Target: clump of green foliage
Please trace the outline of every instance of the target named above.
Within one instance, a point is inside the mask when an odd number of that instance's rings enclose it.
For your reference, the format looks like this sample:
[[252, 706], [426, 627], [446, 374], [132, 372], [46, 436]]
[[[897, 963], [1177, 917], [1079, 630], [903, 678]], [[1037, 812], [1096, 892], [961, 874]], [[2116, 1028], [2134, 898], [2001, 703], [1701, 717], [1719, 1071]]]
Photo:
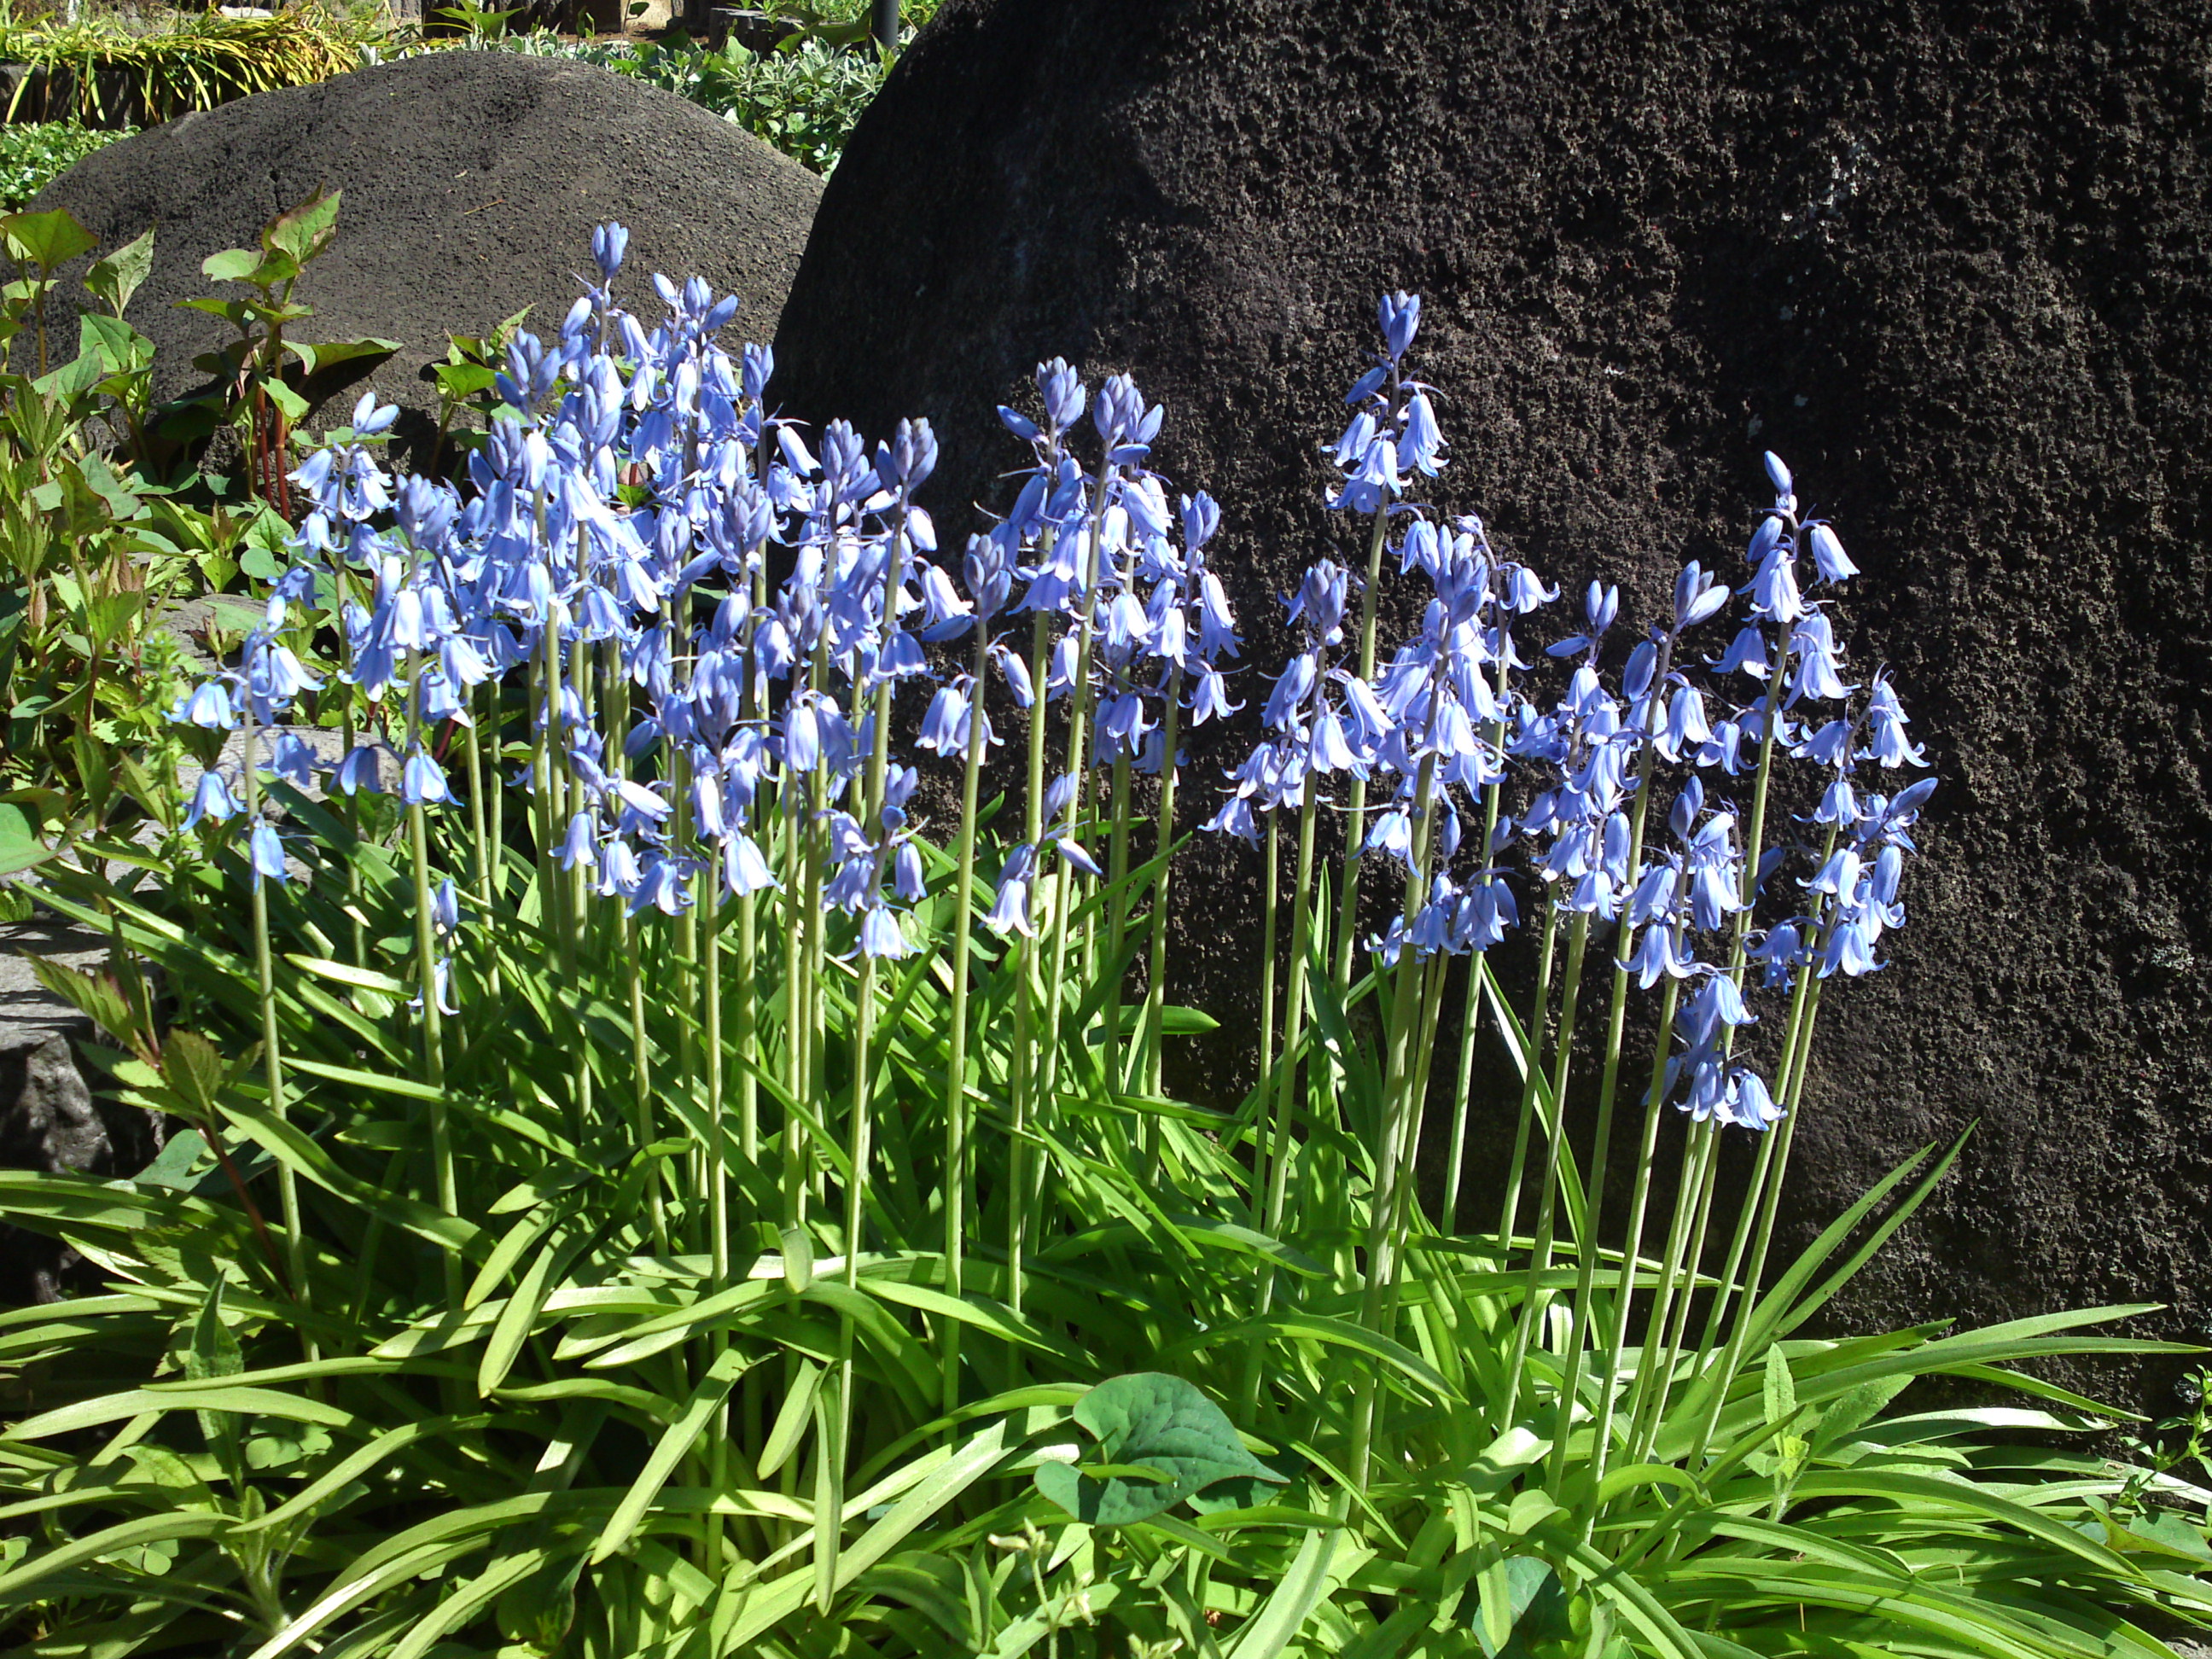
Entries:
[[121, 778], [167, 736], [163, 699], [177, 691], [183, 660], [173, 638], [152, 623], [161, 605], [236, 571], [178, 503], [153, 489], [114, 453], [142, 441], [149, 411], [152, 347], [121, 315], [151, 263], [151, 234], [90, 267], [84, 282], [98, 307], [81, 316], [79, 349], [63, 362], [47, 337], [46, 307], [58, 268], [94, 250], [94, 240], [64, 212], [0, 218], [0, 235], [17, 276], [0, 294], [0, 556], [9, 582], [0, 592], [0, 701], [6, 709], [5, 751], [0, 777], [9, 792], [9, 867], [33, 861], [39, 849], [22, 832], [56, 822], [96, 829]]
[[776, 52], [755, 52], [733, 37], [718, 47], [693, 40], [680, 32], [657, 44], [575, 42], [542, 32], [491, 41], [501, 49], [532, 55], [568, 57], [672, 91], [752, 133], [819, 174], [833, 171], [856, 122], [883, 85], [890, 63], [863, 44], [842, 46], [838, 41], [860, 24], [841, 28], [833, 17], [816, 20], [809, 14], [799, 21], [808, 30]]
[[[286, 8], [266, 18], [223, 16], [217, 9], [174, 12], [153, 30], [141, 31], [114, 14], [90, 13], [73, 22], [51, 17], [31, 23], [17, 22], [11, 9], [0, 13], [0, 58], [46, 71], [44, 114], [54, 117], [56, 99], [65, 100], [70, 115], [87, 125], [112, 125], [128, 121], [159, 121], [261, 92], [317, 82], [360, 67], [374, 28], [362, 17], [307, 3]], [[18, 84], [7, 112], [11, 118], [35, 83], [28, 77]]]
[[0, 125], [0, 210], [13, 212], [25, 207], [48, 184], [86, 156], [137, 131], [131, 126], [114, 131], [90, 128], [73, 121]]
[[[1598, 647], [1620, 597], [1594, 586], [1567, 653], [1516, 655], [1506, 629], [1553, 595], [1468, 527], [1422, 529], [1344, 445], [1366, 581], [1322, 559], [1299, 589], [1305, 652], [1278, 680], [1272, 732], [1356, 682], [1398, 743], [1327, 808], [1349, 818], [1340, 862], [1317, 854], [1320, 788], [1223, 804], [1288, 823], [1300, 872], [1261, 963], [1258, 1086], [1228, 1110], [1164, 1094], [1167, 1047], [1211, 1022], [1164, 1000], [1177, 826], [1170, 766], [1155, 819], [1134, 794], [1147, 698], [1173, 757], [1188, 690], [1234, 640], [1204, 551], [1220, 520], [1201, 495], [1175, 515], [1146, 458], [1162, 417], [1130, 384], [1042, 365], [1019, 505], [964, 550], [913, 500], [937, 453], [923, 421], [874, 449], [834, 422], [812, 448], [767, 404], [768, 356], [716, 342], [729, 307], [676, 287], [650, 332], [612, 297], [624, 236], [601, 228], [596, 283], [556, 348], [515, 331], [490, 394], [458, 342], [446, 398], [513, 397], [459, 489], [384, 466], [392, 410], [370, 400], [292, 476], [310, 514], [244, 653], [179, 711], [207, 745], [240, 733], [237, 780], [210, 770], [133, 891], [57, 859], [50, 902], [117, 938], [114, 974], [44, 975], [116, 1039], [102, 1057], [124, 1097], [179, 1125], [158, 1163], [129, 1180], [0, 1171], [0, 1215], [71, 1242], [106, 1282], [64, 1304], [1, 1314], [0, 1611], [28, 1654], [543, 1659], [2171, 1659], [2137, 1621], [2212, 1622], [2197, 1486], [2063, 1445], [2112, 1417], [2035, 1371], [2061, 1356], [2179, 1352], [2095, 1332], [2129, 1307], [1830, 1340], [1806, 1332], [1957, 1156], [1923, 1148], [1771, 1276], [1767, 1273], [1821, 1000], [1852, 980], [1815, 971], [1896, 880], [1923, 784], [1849, 798], [1850, 845], [1765, 815], [1819, 765], [1866, 784], [1918, 765], [1888, 690], [1800, 678], [1848, 735], [1820, 751], [1761, 741], [1743, 830], [1606, 689]], [[1492, 750], [1515, 728], [1519, 778], [1607, 791], [1645, 908], [1644, 947], [1711, 952], [1686, 1012], [1671, 984], [1651, 1053], [1626, 1035], [1632, 976], [1588, 883], [1545, 880], [1502, 765], [1437, 782], [1445, 714], [1479, 697]], [[1516, 1133], [1481, 1148], [1505, 1199], [1485, 1216], [1414, 1180], [1432, 1094], [1459, 1129], [1480, 1055], [1522, 1102]], [[1396, 295], [1353, 435], [1435, 462], [1425, 386], [1399, 373], [1417, 311]], [[1459, 899], [1524, 888], [1544, 943], [1533, 996], [1502, 985]], [[367, 740], [313, 799], [314, 763], [270, 734], [304, 690], [339, 698]], [[1771, 457], [1770, 569], [1844, 561]], [[1735, 594], [1692, 565], [1661, 637], [1686, 671]], [[957, 702], [992, 682], [1029, 785], [1012, 801], [981, 796], [990, 724]], [[1377, 599], [1398, 526], [1403, 571], [1439, 596], [1394, 657]], [[1566, 1115], [1577, 1012], [1606, 1031], [1595, 1127]], [[1698, 1020], [1751, 1006], [1767, 1024], [1772, 1092]], [[1833, 636], [1754, 617], [1776, 688]], [[958, 815], [922, 840], [910, 762], [957, 775]], [[1931, 1376], [2004, 1390], [2018, 1403], [1921, 1410], [1906, 1390]], [[1730, 1091], [1661, 1151], [1681, 1077]], [[1361, 881], [1388, 881], [1397, 950], [1358, 928]], [[1723, 1136], [1759, 1136], [1750, 1192], [1717, 1184]], [[1649, 654], [1617, 672], [1630, 703], [1667, 679]], [[1622, 1079], [1619, 1173], [1608, 1185], [1605, 1114]], [[1469, 1010], [1459, 1066], [1439, 1036], [1447, 1006]], [[1691, 848], [1716, 909], [1669, 878]], [[970, 670], [930, 674], [919, 629]]]
[[[79, 316], [75, 352], [65, 358], [46, 321], [58, 270], [97, 250], [95, 239], [64, 210], [0, 217], [0, 246], [15, 265], [15, 280], [0, 291], [0, 874], [39, 859], [38, 833], [98, 836], [117, 821], [164, 817], [167, 780], [182, 750], [168, 714], [184, 689], [191, 654], [172, 625], [179, 605], [218, 596], [241, 578], [272, 578], [283, 566], [295, 427], [310, 408], [300, 386], [318, 369], [393, 349], [380, 339], [310, 345], [290, 336], [312, 311], [290, 299], [291, 285], [333, 236], [339, 198], [320, 194], [265, 226], [257, 249], [224, 251], [203, 263], [206, 276], [235, 291], [188, 302], [231, 322], [238, 337], [199, 363], [218, 377], [210, 391], [177, 404], [156, 404], [153, 393], [154, 346], [122, 316], [152, 264], [153, 232], [90, 266], [83, 280], [94, 304]], [[196, 470], [206, 438], [222, 428], [235, 432], [243, 483]]]

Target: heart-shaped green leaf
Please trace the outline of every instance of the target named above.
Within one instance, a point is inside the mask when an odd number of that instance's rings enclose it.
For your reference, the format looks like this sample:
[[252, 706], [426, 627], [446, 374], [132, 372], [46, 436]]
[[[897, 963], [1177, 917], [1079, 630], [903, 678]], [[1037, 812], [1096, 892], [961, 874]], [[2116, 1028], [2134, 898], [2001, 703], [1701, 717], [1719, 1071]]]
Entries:
[[8, 251], [15, 259], [50, 270], [72, 258], [94, 249], [98, 240], [64, 209], [40, 213], [15, 213], [0, 219], [0, 235], [4, 235]]
[[211, 255], [203, 261], [202, 269], [204, 275], [214, 281], [247, 281], [261, 263], [261, 255], [257, 250], [229, 249]]
[[1185, 1379], [1159, 1373], [1136, 1373], [1110, 1379], [1087, 1392], [1073, 1410], [1076, 1422], [1097, 1438], [1097, 1454], [1087, 1468], [1062, 1462], [1042, 1465], [1033, 1480], [1044, 1497], [1091, 1526], [1124, 1525], [1152, 1517], [1219, 1482], [1240, 1482], [1239, 1498], [1247, 1496], [1242, 1482], [1283, 1485], [1287, 1479], [1248, 1452], [1231, 1420], [1212, 1401]]
[[153, 257], [154, 230], [150, 228], [133, 241], [95, 263], [87, 272], [84, 279], [87, 289], [96, 297], [106, 302], [114, 318], [120, 318], [137, 291], [150, 273]]
[[1527, 1659], [1542, 1641], [1562, 1638], [1572, 1632], [1568, 1598], [1554, 1569], [1540, 1558], [1516, 1555], [1492, 1563], [1478, 1575], [1472, 1602], [1474, 1634], [1487, 1659]]

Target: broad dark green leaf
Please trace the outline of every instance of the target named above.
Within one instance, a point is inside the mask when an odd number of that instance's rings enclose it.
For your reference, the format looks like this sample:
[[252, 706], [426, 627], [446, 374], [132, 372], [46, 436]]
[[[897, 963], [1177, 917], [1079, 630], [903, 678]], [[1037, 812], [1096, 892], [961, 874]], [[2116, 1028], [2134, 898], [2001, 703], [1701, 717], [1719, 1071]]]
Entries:
[[1280, 1486], [1287, 1479], [1252, 1455], [1222, 1409], [1187, 1380], [1162, 1373], [1137, 1373], [1109, 1380], [1091, 1389], [1075, 1407], [1074, 1419], [1098, 1440], [1095, 1455], [1082, 1467], [1056, 1462], [1041, 1465], [1033, 1479], [1039, 1492], [1078, 1518], [1095, 1526], [1121, 1526], [1151, 1518], [1217, 1482], [1242, 1479]]

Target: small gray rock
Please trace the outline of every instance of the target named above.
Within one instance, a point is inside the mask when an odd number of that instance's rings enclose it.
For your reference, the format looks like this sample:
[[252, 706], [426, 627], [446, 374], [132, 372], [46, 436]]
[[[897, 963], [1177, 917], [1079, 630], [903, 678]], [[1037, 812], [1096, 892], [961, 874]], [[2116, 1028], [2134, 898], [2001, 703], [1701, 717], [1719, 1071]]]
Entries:
[[[141, 1168], [161, 1144], [161, 1124], [154, 1115], [102, 1103], [88, 1086], [76, 1047], [96, 1036], [92, 1022], [39, 983], [27, 959], [36, 956], [75, 969], [94, 966], [106, 959], [107, 944], [98, 933], [73, 925], [35, 922], [0, 927], [0, 1168], [111, 1175]], [[54, 1241], [0, 1224], [0, 1303], [47, 1302], [57, 1298], [75, 1254]]]

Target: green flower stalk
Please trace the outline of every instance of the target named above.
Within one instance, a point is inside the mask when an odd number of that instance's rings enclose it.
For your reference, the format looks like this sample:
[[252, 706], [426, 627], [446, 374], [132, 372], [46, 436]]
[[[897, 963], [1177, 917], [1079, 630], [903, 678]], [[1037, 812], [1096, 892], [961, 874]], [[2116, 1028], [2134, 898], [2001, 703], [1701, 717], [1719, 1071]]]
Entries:
[[[280, 848], [270, 859], [267, 851], [276, 836], [261, 822], [258, 786], [258, 737], [249, 687], [242, 714], [242, 809], [252, 832], [251, 906], [264, 1075], [270, 1115], [281, 1122], [287, 1118], [288, 1109], [265, 881], [287, 878]], [[288, 1164], [278, 1170], [281, 1216], [285, 1238], [286, 1289], [305, 1306], [311, 1290], [306, 1269], [304, 1232], [296, 1176]], [[316, 1358], [312, 1337], [302, 1331], [309, 1361]]]
[[[957, 1298], [964, 1293], [969, 1196], [970, 1111], [968, 1073], [969, 1010], [974, 927], [975, 829], [981, 768], [988, 732], [983, 704], [990, 642], [983, 617], [978, 619], [972, 667], [969, 738], [963, 751], [961, 816], [957, 836], [951, 925], [951, 965], [944, 1149], [944, 1249], [946, 1294]], [[962, 1322], [945, 1321], [942, 1338], [942, 1407], [948, 1414], [958, 1407], [960, 1393]]]
[[[1366, 827], [1367, 778], [1356, 773], [1349, 782], [1344, 815], [1344, 847], [1340, 873], [1339, 904], [1334, 927], [1333, 982], [1340, 997], [1349, 994], [1358, 924], [1358, 890]], [[1371, 681], [1375, 672], [1377, 630], [1376, 606], [1389, 530], [1388, 504], [1376, 506], [1372, 512], [1359, 607], [1358, 676], [1362, 682]]]

